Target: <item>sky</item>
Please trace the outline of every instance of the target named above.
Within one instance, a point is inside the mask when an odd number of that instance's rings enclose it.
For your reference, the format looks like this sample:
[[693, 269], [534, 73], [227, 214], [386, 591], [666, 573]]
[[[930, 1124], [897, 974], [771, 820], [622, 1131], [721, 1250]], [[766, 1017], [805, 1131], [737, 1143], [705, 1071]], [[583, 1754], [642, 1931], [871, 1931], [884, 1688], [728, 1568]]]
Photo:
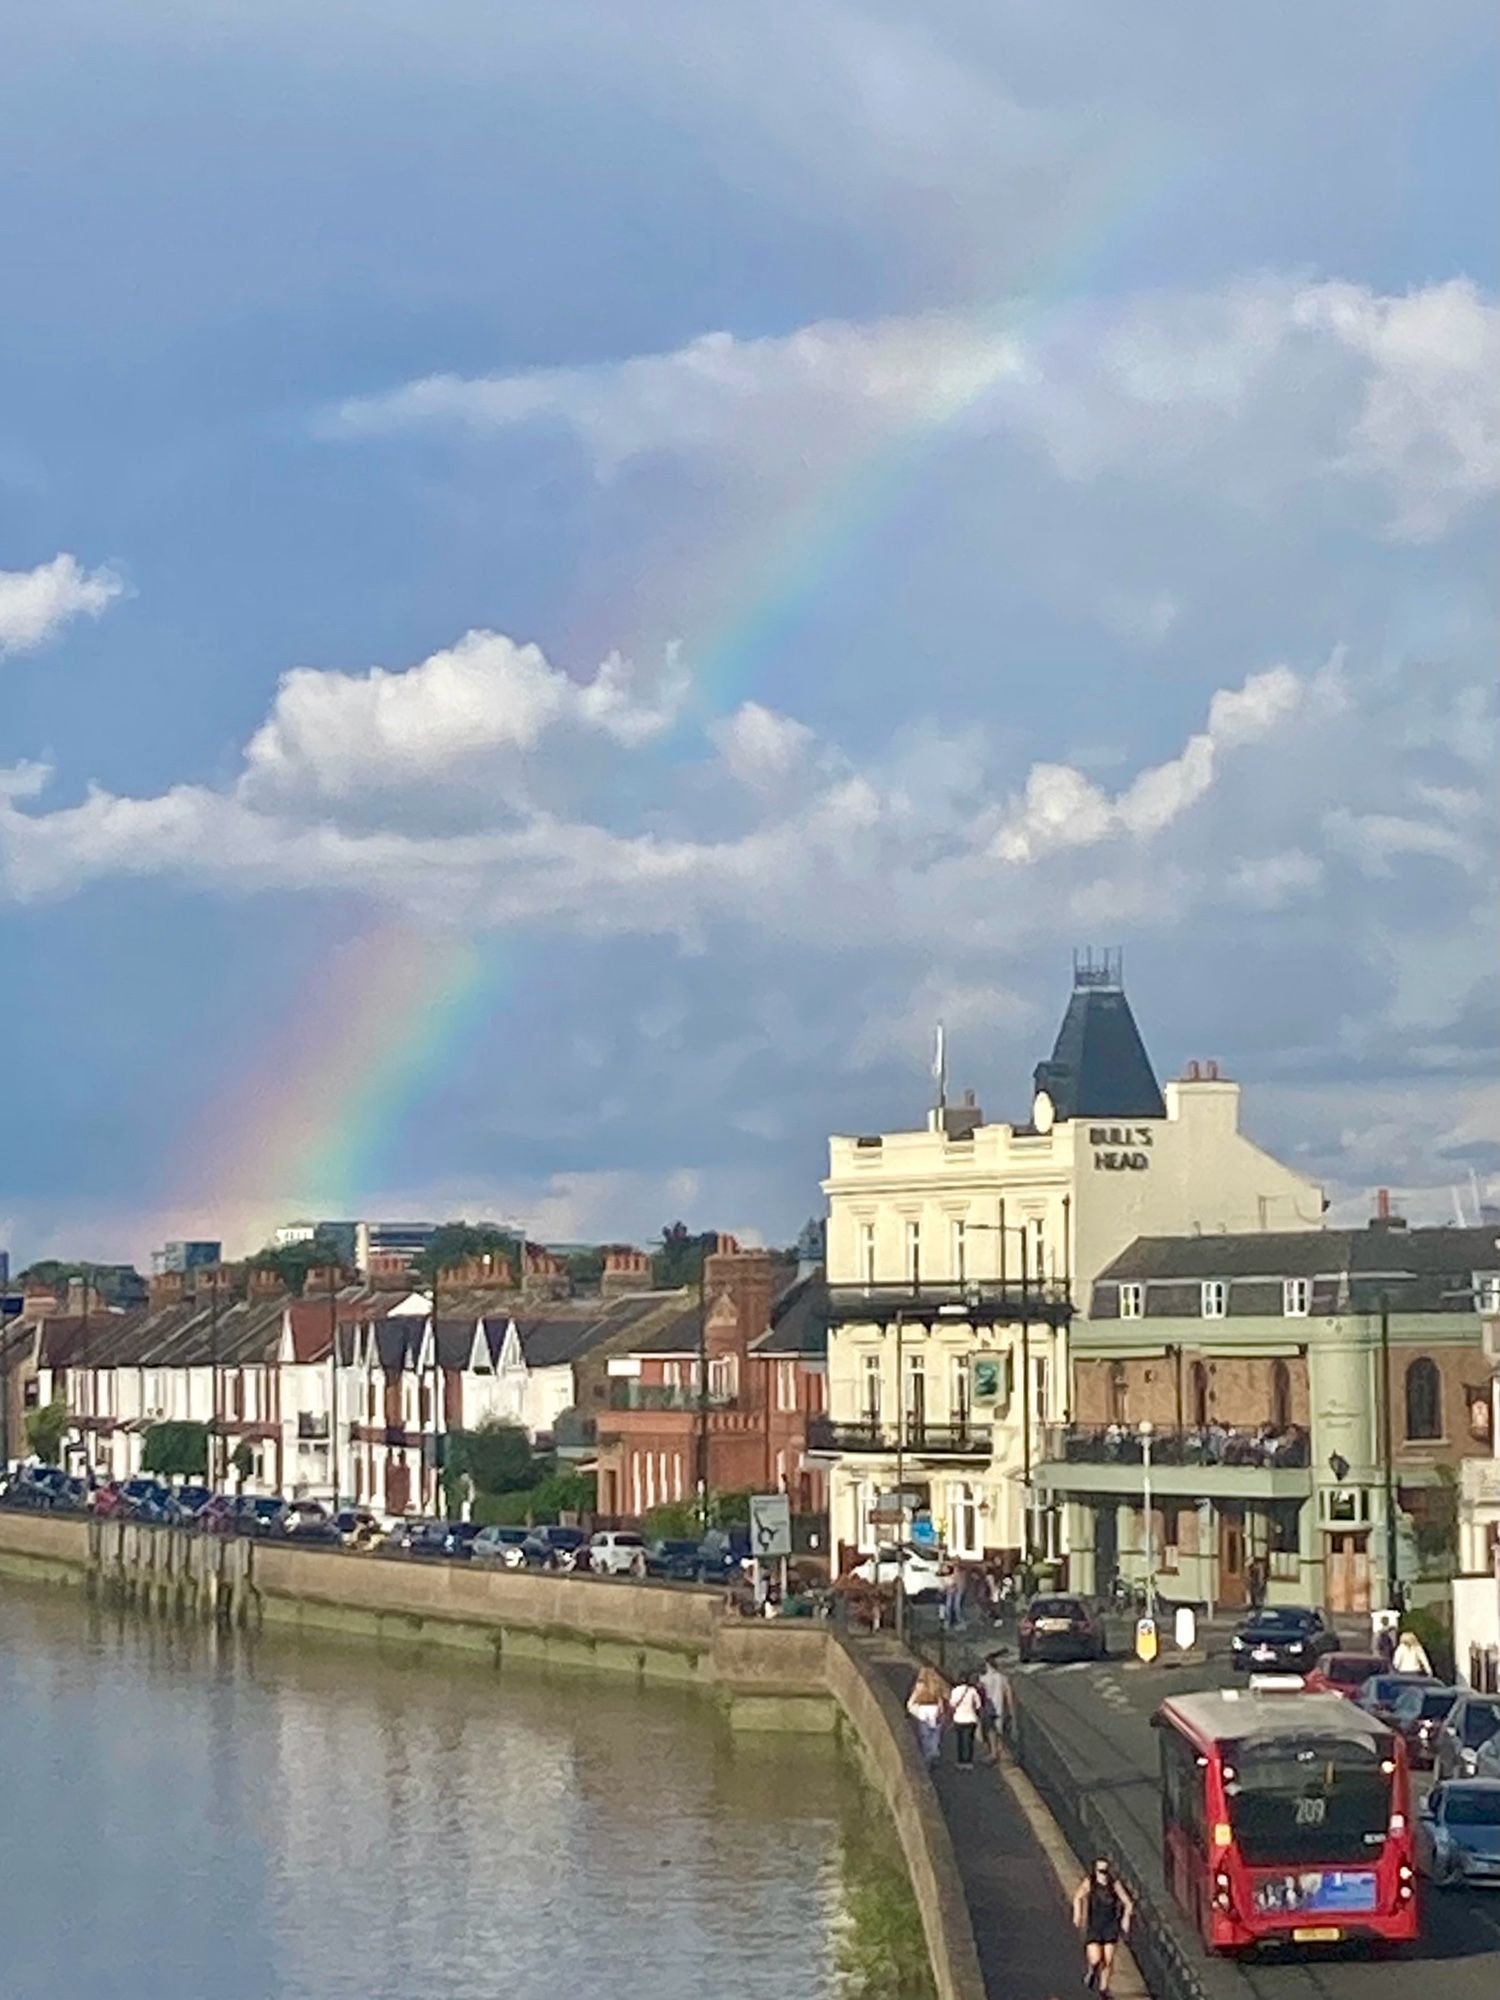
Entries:
[[14, 1254], [135, 1258], [181, 1234], [250, 1247], [288, 1216], [495, 1216], [552, 1239], [645, 1238], [673, 1219], [784, 1242], [819, 1205], [828, 1134], [921, 1123], [935, 1023], [946, 1023], [951, 1076], [997, 1118], [1022, 1118], [1067, 999], [1074, 948], [1113, 945], [1159, 1072], [1210, 1056], [1243, 1083], [1251, 1135], [1325, 1181], [1341, 1218], [1390, 1185], [1414, 1218], [1444, 1220], [1500, 1184], [1495, 988], [1496, 54], [1492, 8], [1465, 0], [1265, 0], [1259, 5], [760, 0], [323, 2], [58, 0], [9, 23], [0, 95], [0, 893], [6, 1072], [0, 1239]]

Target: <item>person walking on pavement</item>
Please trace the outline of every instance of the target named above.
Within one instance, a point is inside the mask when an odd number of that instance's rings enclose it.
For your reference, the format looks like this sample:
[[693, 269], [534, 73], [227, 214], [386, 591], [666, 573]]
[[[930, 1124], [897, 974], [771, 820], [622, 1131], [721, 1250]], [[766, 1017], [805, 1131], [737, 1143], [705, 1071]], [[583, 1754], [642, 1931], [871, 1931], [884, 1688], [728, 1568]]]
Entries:
[[1402, 1629], [1391, 1659], [1391, 1672], [1398, 1674], [1417, 1674], [1431, 1676], [1433, 1671], [1428, 1654], [1416, 1635], [1408, 1629]]
[[1076, 1891], [1072, 1903], [1073, 1924], [1084, 1934], [1086, 1965], [1084, 1984], [1101, 1995], [1107, 1995], [1116, 1950], [1120, 1941], [1129, 1935], [1134, 1908], [1133, 1901], [1106, 1858], [1099, 1857]]
[[986, 1748], [992, 1761], [998, 1761], [1000, 1741], [1009, 1737], [1012, 1727], [1012, 1699], [1009, 1681], [1001, 1666], [999, 1652], [993, 1652], [987, 1656], [978, 1682], [986, 1705], [982, 1726]]
[[983, 1712], [983, 1695], [970, 1673], [964, 1673], [955, 1684], [949, 1697], [948, 1712], [953, 1724], [958, 1766], [962, 1769], [972, 1769], [974, 1764], [975, 1744]]
[[915, 1726], [919, 1747], [930, 1769], [940, 1761], [942, 1728], [947, 1709], [946, 1692], [942, 1681], [934, 1669], [924, 1665], [919, 1671], [907, 1702], [907, 1710]]

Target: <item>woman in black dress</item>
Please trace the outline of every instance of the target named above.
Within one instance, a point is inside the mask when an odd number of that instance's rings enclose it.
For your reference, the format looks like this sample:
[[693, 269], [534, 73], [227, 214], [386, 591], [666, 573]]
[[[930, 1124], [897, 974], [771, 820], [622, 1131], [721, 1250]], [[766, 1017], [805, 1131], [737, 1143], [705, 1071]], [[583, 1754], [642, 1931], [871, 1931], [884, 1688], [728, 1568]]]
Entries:
[[1121, 1939], [1128, 1936], [1133, 1914], [1133, 1900], [1118, 1880], [1108, 1860], [1101, 1857], [1077, 1888], [1072, 1904], [1075, 1926], [1083, 1932], [1087, 1965], [1084, 1984], [1101, 1994], [1107, 1994], [1116, 1948]]

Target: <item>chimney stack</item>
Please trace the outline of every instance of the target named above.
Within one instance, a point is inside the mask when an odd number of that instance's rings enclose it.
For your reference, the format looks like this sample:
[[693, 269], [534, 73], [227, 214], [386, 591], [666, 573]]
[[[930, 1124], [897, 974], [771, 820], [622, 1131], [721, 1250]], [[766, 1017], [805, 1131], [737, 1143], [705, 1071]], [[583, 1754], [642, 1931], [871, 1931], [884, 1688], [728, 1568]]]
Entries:
[[630, 1247], [619, 1247], [606, 1250], [600, 1282], [601, 1297], [612, 1298], [628, 1293], [650, 1290], [652, 1285], [651, 1259], [643, 1251]]

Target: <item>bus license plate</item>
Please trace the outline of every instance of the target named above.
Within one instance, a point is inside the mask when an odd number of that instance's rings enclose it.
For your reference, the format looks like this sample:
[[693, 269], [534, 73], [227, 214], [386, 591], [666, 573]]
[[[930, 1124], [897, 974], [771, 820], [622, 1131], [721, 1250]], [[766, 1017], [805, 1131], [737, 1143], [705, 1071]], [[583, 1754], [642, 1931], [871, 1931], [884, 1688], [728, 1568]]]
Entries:
[[1291, 1935], [1295, 1943], [1335, 1943], [1340, 1941], [1343, 1935], [1341, 1929], [1335, 1926], [1326, 1927], [1300, 1927], [1293, 1930]]

